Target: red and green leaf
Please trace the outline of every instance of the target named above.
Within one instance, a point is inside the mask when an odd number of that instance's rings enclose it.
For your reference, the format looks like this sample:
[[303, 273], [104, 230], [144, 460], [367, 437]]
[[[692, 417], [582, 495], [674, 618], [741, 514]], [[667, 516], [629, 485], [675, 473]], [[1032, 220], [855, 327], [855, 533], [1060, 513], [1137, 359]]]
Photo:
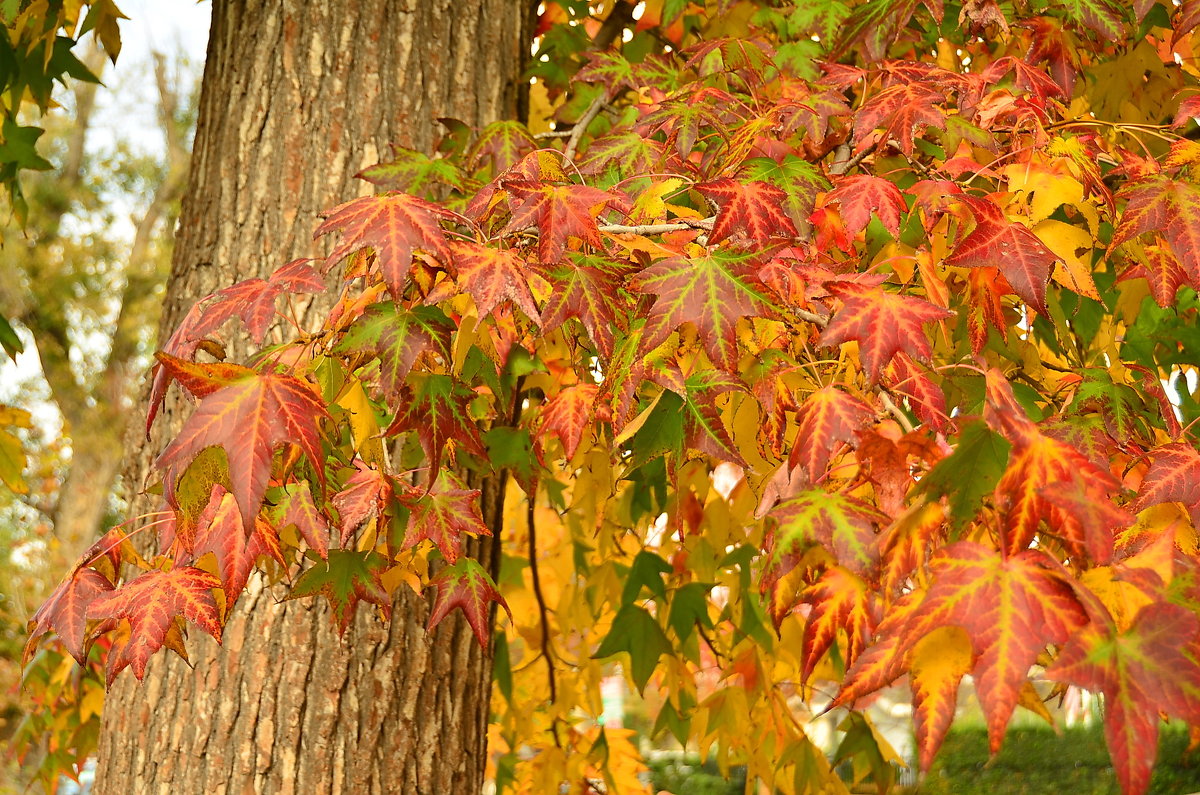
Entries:
[[455, 564], [442, 569], [428, 584], [434, 591], [434, 601], [427, 627], [430, 632], [454, 609], [461, 609], [464, 615], [481, 646], [485, 648], [489, 646], [492, 624], [491, 603], [496, 602], [508, 612], [508, 606], [489, 575], [478, 562], [470, 558], [463, 558]]

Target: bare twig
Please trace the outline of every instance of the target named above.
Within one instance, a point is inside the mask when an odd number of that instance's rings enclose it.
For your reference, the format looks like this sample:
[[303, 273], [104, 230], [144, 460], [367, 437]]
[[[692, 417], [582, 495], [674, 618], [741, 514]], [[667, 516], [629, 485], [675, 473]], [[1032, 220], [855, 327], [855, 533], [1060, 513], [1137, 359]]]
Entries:
[[857, 166], [878, 147], [878, 140], [862, 151], [850, 156], [850, 147], [844, 144], [838, 147], [836, 160], [830, 167], [830, 174], [839, 176], [844, 175]]
[[602, 225], [598, 227], [599, 231], [608, 233], [617, 234], [651, 235], [677, 231], [684, 231], [692, 229], [702, 229], [708, 231], [713, 230], [714, 218], [704, 219], [679, 219], [673, 222], [639, 225], [622, 225], [618, 224]]
[[587, 128], [601, 111], [608, 100], [607, 92], [605, 91], [597, 95], [582, 116], [571, 129], [569, 138], [564, 151], [565, 158], [569, 161], [573, 160], [579, 144]]

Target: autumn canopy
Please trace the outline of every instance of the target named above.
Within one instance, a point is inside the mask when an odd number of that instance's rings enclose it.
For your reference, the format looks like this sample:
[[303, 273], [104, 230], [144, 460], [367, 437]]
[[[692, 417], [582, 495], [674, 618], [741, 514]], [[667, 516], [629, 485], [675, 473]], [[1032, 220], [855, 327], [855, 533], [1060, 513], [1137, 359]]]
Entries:
[[[399, 149], [361, 175], [379, 190], [328, 209], [307, 261], [281, 262], [273, 277], [232, 284], [197, 304], [157, 353], [148, 423], [165, 400], [189, 399], [195, 407], [157, 460], [160, 510], [117, 527], [93, 547], [33, 618], [29, 655], [53, 632], [78, 661], [140, 678], [161, 647], [185, 654], [187, 632], [221, 636], [224, 619], [258, 567], [284, 598], [326, 599], [342, 631], [361, 609], [387, 616], [400, 588], [428, 593], [430, 633], [460, 611], [481, 644], [497, 644], [491, 753], [499, 783], [522, 793], [604, 779], [617, 788], [636, 786], [636, 748], [598, 726], [601, 677], [619, 670], [653, 706], [653, 732], [701, 748], [788, 794], [845, 786], [804, 725], [826, 709], [850, 708], [840, 760], [884, 789], [894, 773], [872, 728], [852, 711], [895, 682], [911, 688], [918, 766], [927, 770], [950, 728], [964, 676], [973, 684], [995, 752], [1017, 707], [1050, 717], [1044, 705], [1074, 686], [1103, 696], [1106, 743], [1124, 792], [1147, 789], [1162, 715], [1200, 727], [1200, 457], [1196, 444], [1200, 262], [1200, 76], [1192, 49], [1200, 2], [1085, 0], [658, 3], [644, 3], [612, 46], [591, 48], [598, 25], [583, 2], [544, 3], [529, 118], [471, 130], [450, 120], [436, 154]], [[293, 303], [329, 289], [335, 297], [317, 329], [296, 326]], [[222, 340], [237, 332], [263, 347], [243, 363], [224, 360]], [[478, 538], [503, 545], [499, 567], [480, 564]], [[503, 508], [485, 523], [480, 495], [499, 492]], [[153, 554], [127, 538], [155, 536]]]

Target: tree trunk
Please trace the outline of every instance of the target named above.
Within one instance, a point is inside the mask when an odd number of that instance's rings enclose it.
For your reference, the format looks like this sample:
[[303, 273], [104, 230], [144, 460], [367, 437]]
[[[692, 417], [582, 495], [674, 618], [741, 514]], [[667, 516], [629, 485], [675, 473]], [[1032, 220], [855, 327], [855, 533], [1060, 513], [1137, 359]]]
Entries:
[[[473, 124], [516, 115], [522, 91], [521, 69], [529, 48], [532, 7], [523, 0], [366, 0], [326, 3], [274, 0], [225, 0], [215, 3], [195, 147], [162, 320], [164, 339], [196, 298], [243, 278], [264, 275], [291, 259], [316, 253], [311, 237], [321, 211], [367, 190], [353, 174], [385, 157], [390, 144], [429, 149], [436, 116], [452, 116]], [[402, 588], [390, 626], [364, 608], [341, 640], [323, 606], [308, 601], [278, 604], [275, 591], [253, 580], [226, 626], [223, 648], [194, 632], [189, 640], [194, 670], [172, 655], [158, 654], [140, 688], [130, 674], [120, 676], [105, 706], [96, 792], [103, 793], [347, 792], [470, 793], [480, 789], [485, 762], [491, 659], [461, 619], [446, 620], [431, 636], [424, 631], [428, 602]], [[189, 409], [180, 400], [169, 401], [150, 443], [130, 442], [128, 476], [134, 489], [147, 485], [152, 459]], [[498, 531], [502, 483], [484, 483], [484, 518]], [[480, 552], [493, 565], [497, 553], [489, 547]], [[134, 506], [145, 512], [152, 504], [139, 499]]]

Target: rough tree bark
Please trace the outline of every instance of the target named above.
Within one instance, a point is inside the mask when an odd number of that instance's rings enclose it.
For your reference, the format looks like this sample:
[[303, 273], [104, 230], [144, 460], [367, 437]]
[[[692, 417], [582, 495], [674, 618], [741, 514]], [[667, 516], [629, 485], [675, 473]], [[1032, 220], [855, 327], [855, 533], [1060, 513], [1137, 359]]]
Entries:
[[[450, 116], [475, 124], [516, 114], [523, 90], [519, 75], [529, 47], [532, 8], [527, 0], [369, 0], [323, 4], [290, 0], [224, 0], [215, 4], [195, 146], [161, 327], [168, 334], [196, 298], [243, 278], [264, 274], [291, 259], [318, 253], [311, 238], [321, 210], [368, 190], [353, 174], [384, 157], [390, 144], [430, 148], [435, 117]], [[480, 790], [485, 759], [492, 653], [480, 649], [463, 620], [446, 621], [432, 636], [424, 632], [428, 603], [410, 592], [399, 596], [390, 626], [363, 609], [342, 640], [321, 605], [305, 602], [276, 603], [274, 592], [260, 581], [251, 583], [226, 627], [223, 648], [194, 632], [189, 640], [194, 669], [166, 653], [155, 658], [141, 687], [127, 674], [115, 684], [105, 708], [96, 791], [100, 793], [470, 793]], [[181, 402], [170, 403], [150, 442], [130, 440], [128, 477], [135, 486], [145, 485], [155, 453], [188, 410]], [[485, 521], [498, 522], [500, 484], [484, 483]]]

